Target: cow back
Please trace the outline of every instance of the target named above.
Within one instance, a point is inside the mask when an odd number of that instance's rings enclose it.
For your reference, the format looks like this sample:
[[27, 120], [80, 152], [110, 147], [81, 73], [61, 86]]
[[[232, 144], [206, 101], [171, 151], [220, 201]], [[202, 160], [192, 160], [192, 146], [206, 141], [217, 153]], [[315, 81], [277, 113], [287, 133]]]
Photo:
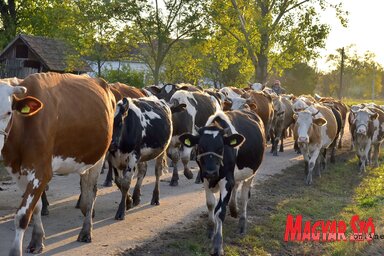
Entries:
[[226, 113], [231, 123], [238, 133], [244, 136], [245, 140], [243, 144], [239, 148], [237, 156], [236, 164], [240, 170], [246, 167], [256, 170], [260, 165], [262, 161], [264, 153], [265, 143], [264, 132], [263, 125], [255, 120], [250, 118], [247, 114], [240, 111], [228, 111]]
[[12, 158], [19, 157], [30, 164], [36, 159], [43, 161], [51, 161], [52, 157], [57, 156], [64, 158], [70, 157], [87, 164], [94, 164], [104, 155], [111, 140], [115, 101], [107, 83], [103, 80], [69, 74], [42, 73], [28, 76], [20, 85], [27, 88], [27, 96], [32, 96], [40, 100], [44, 105], [43, 109], [35, 115], [27, 118], [19, 115], [14, 115], [12, 128], [3, 152], [6, 160]]

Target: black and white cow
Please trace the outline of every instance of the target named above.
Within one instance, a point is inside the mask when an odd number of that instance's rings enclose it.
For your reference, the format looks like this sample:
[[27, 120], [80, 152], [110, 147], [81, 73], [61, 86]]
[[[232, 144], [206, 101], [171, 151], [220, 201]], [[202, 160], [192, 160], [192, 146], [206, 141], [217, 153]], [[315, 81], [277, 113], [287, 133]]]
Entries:
[[[188, 164], [190, 160], [192, 148], [183, 146], [177, 138], [184, 133], [188, 133], [197, 134], [196, 127], [200, 127], [204, 126], [209, 117], [220, 107], [217, 101], [214, 97], [204, 93], [179, 90], [174, 93], [169, 102], [172, 109], [176, 109], [183, 104], [185, 110], [176, 112], [174, 110], [172, 114], [173, 128], [173, 133], [171, 142], [168, 151], [170, 159], [171, 157], [173, 168], [173, 173], [170, 185], [173, 186], [177, 186], [179, 178], [177, 164], [181, 157], [184, 168], [184, 175], [189, 179], [193, 179], [193, 174], [188, 167]], [[199, 182], [200, 178], [195, 181]]]
[[[124, 98], [118, 103], [115, 114], [112, 141], [110, 149], [112, 165], [115, 171], [115, 181], [122, 194], [122, 198], [117, 212], [115, 218], [121, 220], [125, 218], [125, 210], [137, 205], [140, 203], [140, 191], [143, 179], [145, 177], [147, 167], [146, 162], [152, 159], [156, 159], [155, 171], [156, 181], [151, 202], [151, 205], [159, 205], [159, 181], [162, 171], [166, 149], [169, 145], [172, 133], [172, 128], [171, 111], [165, 102], [152, 96], [138, 99]], [[131, 180], [136, 168], [138, 169], [137, 179], [132, 198], [128, 192], [131, 182]]]
[[[229, 202], [231, 216], [237, 217], [237, 192], [238, 188], [242, 183], [241, 198], [241, 204], [239, 224], [240, 233], [245, 233], [247, 213], [247, 205], [250, 195], [250, 190], [253, 178], [262, 161], [264, 152], [265, 144], [263, 125], [258, 117], [259, 123], [252, 117], [253, 113], [247, 113], [239, 111], [229, 111], [224, 113], [220, 111], [211, 116], [208, 120], [205, 127], [201, 128], [196, 135], [190, 134], [184, 134], [180, 136], [180, 140], [185, 146], [190, 147], [197, 145], [197, 159], [205, 189], [206, 197], [206, 202], [209, 214], [208, 230], [210, 238], [213, 238], [213, 242], [212, 255], [224, 255], [223, 246], [222, 227], [226, 213], [226, 207]], [[217, 202], [215, 195], [219, 190], [220, 196]]]

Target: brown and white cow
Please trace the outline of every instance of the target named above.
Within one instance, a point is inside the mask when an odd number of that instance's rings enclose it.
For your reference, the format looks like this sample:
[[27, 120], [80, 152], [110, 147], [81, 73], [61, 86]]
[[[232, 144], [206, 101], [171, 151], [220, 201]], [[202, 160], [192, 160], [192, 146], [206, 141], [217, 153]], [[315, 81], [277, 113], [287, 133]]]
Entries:
[[341, 148], [342, 146], [342, 140], [344, 132], [344, 129], [347, 117], [348, 109], [347, 105], [341, 101], [339, 100], [337, 100], [331, 97], [319, 97], [318, 95], [318, 102], [323, 103], [321, 104], [327, 105], [334, 109], [336, 109], [340, 112], [341, 116], [341, 128], [339, 136], [338, 148]]
[[359, 168], [360, 172], [364, 172], [368, 161], [371, 159], [370, 154], [373, 145], [373, 149], [372, 160], [373, 166], [378, 167], [378, 157], [380, 152], [380, 148], [382, 143], [384, 139], [384, 112], [377, 108], [371, 108], [365, 107], [357, 110], [351, 107], [351, 111], [350, 115], [353, 116], [353, 120], [351, 124], [351, 130], [353, 141], [354, 146], [359, 160]]
[[[85, 217], [82, 229], [78, 237], [78, 241], [85, 242], [91, 242], [92, 225], [92, 215], [97, 189], [97, 181], [105, 154], [111, 141], [113, 120], [115, 104], [113, 96], [107, 83], [102, 80], [69, 74], [44, 73], [30, 75], [18, 86], [0, 85], [0, 147], [5, 166], [17, 183], [23, 194], [22, 200], [15, 217], [15, 239], [11, 247], [10, 255], [21, 255], [24, 233], [33, 215], [34, 220], [33, 225], [32, 238], [27, 248], [27, 252], [38, 253], [43, 250], [44, 232], [40, 214], [41, 204], [40, 197], [54, 172], [64, 174], [75, 172], [79, 173], [81, 178], [82, 196], [80, 207], [82, 212]], [[19, 99], [13, 95], [25, 92], [25, 97]]]
[[321, 169], [324, 169], [327, 162], [330, 156], [330, 152], [336, 143], [336, 137], [337, 125], [336, 120], [331, 110], [327, 107], [315, 104], [317, 105], [312, 105], [305, 110], [295, 113], [294, 117], [296, 121], [294, 129], [294, 137], [304, 157], [305, 164], [306, 182], [308, 185], [312, 183], [312, 173], [316, 163], [318, 164], [317, 168], [320, 176]]

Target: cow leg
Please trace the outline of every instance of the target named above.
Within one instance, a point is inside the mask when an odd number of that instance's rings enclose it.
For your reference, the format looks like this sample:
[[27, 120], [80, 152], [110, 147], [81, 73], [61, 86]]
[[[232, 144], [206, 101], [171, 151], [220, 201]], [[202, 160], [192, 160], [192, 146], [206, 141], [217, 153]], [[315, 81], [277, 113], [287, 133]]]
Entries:
[[253, 177], [246, 180], [244, 181], [242, 186], [241, 193], [241, 206], [239, 224], [239, 230], [240, 234], [244, 234], [246, 233], [247, 211], [247, 206], [250, 196], [250, 191], [253, 179]]
[[190, 160], [191, 156], [192, 148], [184, 147], [182, 147], [181, 154], [181, 158], [184, 168], [184, 174], [187, 179], [191, 179], [193, 178], [193, 174], [189, 168], [188, 169], [188, 164]]
[[282, 136], [280, 142], [281, 142], [279, 152], [284, 152], [284, 144], [283, 139], [284, 139]]
[[344, 130], [345, 122], [343, 122], [340, 132], [339, 136], [338, 147], [339, 149], [342, 148], [342, 140], [344, 132]]
[[237, 192], [239, 187], [241, 183], [239, 181], [238, 184], [237, 182], [232, 190], [231, 197], [229, 203], [230, 214], [233, 218], [237, 218], [238, 216], [237, 199]]
[[104, 160], [103, 156], [97, 163], [88, 170], [82, 174], [81, 173], [80, 180], [81, 190], [80, 205], [80, 209], [85, 218], [84, 219], [82, 229], [78, 236], [77, 241], [81, 242], [85, 242], [89, 243], [92, 239], [92, 220], [94, 205], [96, 199], [97, 189], [97, 182]]
[[151, 201], [151, 205], [158, 205], [160, 204], [159, 199], [159, 191], [160, 177], [162, 174], [163, 164], [164, 154], [161, 154], [156, 160], [155, 168], [155, 172], [156, 180]]
[[104, 187], [112, 187], [113, 173], [113, 169], [111, 161], [108, 160], [108, 170], [106, 178], [103, 184]]
[[[25, 190], [21, 204], [16, 213], [15, 218], [15, 238], [12, 244], [9, 255], [22, 255], [22, 246], [24, 234], [33, 214], [36, 212], [36, 218], [33, 225], [34, 225], [31, 243], [30, 244], [27, 249], [27, 252], [34, 253], [38, 253], [42, 251], [43, 247], [44, 231], [42, 225], [40, 214], [42, 204], [41, 201], [41, 196], [47, 184], [51, 177], [47, 177], [42, 179], [38, 177], [35, 177], [36, 171], [31, 171], [28, 175], [28, 183], [25, 188]], [[49, 172], [52, 170], [48, 170]]]
[[145, 162], [140, 162], [136, 165], [138, 165], [138, 170], [137, 179], [133, 194], [132, 198], [133, 200], [133, 206], [136, 206], [140, 204], [141, 190], [142, 183], [144, 178], [145, 178], [147, 170], [147, 163]]
[[373, 157], [372, 161], [372, 165], [373, 167], [377, 167], [379, 166], [378, 159], [380, 153], [380, 149], [381, 145], [380, 143], [377, 143], [373, 145], [373, 153], [372, 157]]
[[172, 162], [173, 170], [173, 174], [170, 182], [170, 186], [178, 186], [178, 182], [179, 178], [178, 172], [177, 165], [180, 159], [180, 155], [179, 148], [177, 147], [170, 147], [169, 149]]
[[[125, 213], [127, 206], [128, 194], [128, 190], [127, 186], [123, 186], [123, 184], [120, 188], [121, 195], [122, 195], [120, 204], [119, 205], [118, 209], [115, 215], [115, 219], [118, 220], [124, 220], [125, 218]], [[124, 183], [122, 180], [121, 183]]]
[[47, 196], [45, 190], [44, 190], [41, 198], [42, 200], [42, 205], [41, 214], [42, 216], [46, 216], [49, 215], [49, 208], [48, 210], [49, 203], [47, 199]]
[[279, 141], [280, 140], [279, 136], [276, 136], [272, 142], [273, 146], [273, 156], [278, 156], [277, 150]]
[[306, 184], [308, 185], [312, 184], [312, 173], [314, 168], [316, 164], [316, 162], [320, 152], [320, 149], [315, 149], [309, 159], [308, 164], [308, 174], [306, 180]]
[[210, 239], [213, 237], [214, 231], [215, 220], [214, 215], [214, 211], [216, 203], [216, 199], [214, 194], [211, 188], [209, 188], [209, 182], [206, 180], [204, 180], [204, 184], [206, 199], [206, 203], [208, 211], [208, 221], [207, 228], [208, 238]]
[[28, 253], [34, 253], [34, 254], [42, 252], [44, 247], [43, 242], [44, 242], [45, 234], [41, 219], [42, 200], [39, 200], [36, 205], [33, 214], [33, 226], [32, 237], [26, 251]]
[[220, 193], [220, 197], [218, 203], [215, 208], [215, 223], [213, 241], [212, 240], [213, 247], [211, 253], [213, 255], [217, 255], [219, 256], [224, 255], [223, 243], [222, 228], [226, 213], [226, 208], [231, 195], [231, 191], [232, 191], [234, 185], [230, 183], [231, 182], [225, 179], [221, 179], [219, 182]]
[[196, 176], [195, 183], [196, 184], [201, 184], [202, 183], [201, 176], [201, 171], [199, 170]]
[[275, 143], [274, 144], [275, 139], [274, 132], [271, 130], [269, 134], [270, 134], [271, 148], [271, 149], [270, 153], [274, 153]]

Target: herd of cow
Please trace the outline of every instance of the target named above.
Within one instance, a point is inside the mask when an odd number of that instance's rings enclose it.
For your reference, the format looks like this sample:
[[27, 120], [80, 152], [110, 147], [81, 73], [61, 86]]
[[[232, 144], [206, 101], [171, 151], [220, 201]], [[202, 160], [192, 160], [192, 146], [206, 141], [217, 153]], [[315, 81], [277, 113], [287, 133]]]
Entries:
[[[382, 107], [374, 104], [361, 104], [348, 107], [340, 101], [332, 98], [306, 95], [277, 95], [267, 87], [255, 83], [244, 89], [229, 87], [219, 89], [204, 89], [187, 84], [175, 85], [150, 86], [140, 89], [119, 83], [109, 84], [100, 79], [70, 74], [42, 73], [30, 75], [23, 80], [12, 78], [0, 80], [0, 149], [4, 165], [12, 176], [23, 193], [22, 201], [15, 215], [15, 237], [9, 255], [21, 255], [24, 232], [33, 216], [32, 238], [26, 251], [37, 254], [43, 250], [44, 235], [41, 214], [48, 214], [45, 190], [54, 173], [65, 174], [76, 172], [80, 174], [81, 193], [77, 204], [85, 217], [78, 241], [91, 242], [92, 220], [97, 189], [97, 181], [104, 162], [108, 162], [109, 171], [104, 186], [111, 186], [113, 178], [121, 193], [121, 200], [115, 216], [118, 221], [124, 219], [126, 211], [140, 203], [141, 185], [147, 170], [147, 161], [156, 160], [155, 171], [156, 180], [151, 205], [159, 205], [159, 179], [167, 165], [167, 156], [171, 159], [173, 173], [170, 185], [177, 186], [179, 178], [177, 166], [181, 158], [186, 178], [193, 179], [193, 174], [187, 166], [190, 159], [196, 160], [200, 169], [195, 182], [204, 184], [209, 217], [208, 226], [209, 236], [212, 240], [212, 255], [224, 255], [222, 229], [228, 204], [231, 216], [239, 218], [239, 232], [244, 233], [246, 229], [247, 207], [253, 178], [262, 161], [267, 141], [271, 141], [271, 152], [276, 157], [280, 141], [280, 152], [284, 152], [283, 139], [292, 130], [296, 151], [303, 154], [305, 163], [305, 182], [311, 185], [314, 168], [320, 174], [326, 167], [327, 162], [334, 162], [336, 145], [341, 146], [344, 128], [348, 116], [350, 130], [358, 158], [360, 171], [364, 171], [368, 163], [378, 164], [378, 155], [384, 135], [384, 113]], [[136, 182], [132, 196], [129, 192], [132, 178], [136, 175]], [[240, 209], [237, 205], [237, 191], [240, 190]], [[219, 198], [214, 196], [219, 191]], [[371, 147], [373, 152], [371, 161]]]

